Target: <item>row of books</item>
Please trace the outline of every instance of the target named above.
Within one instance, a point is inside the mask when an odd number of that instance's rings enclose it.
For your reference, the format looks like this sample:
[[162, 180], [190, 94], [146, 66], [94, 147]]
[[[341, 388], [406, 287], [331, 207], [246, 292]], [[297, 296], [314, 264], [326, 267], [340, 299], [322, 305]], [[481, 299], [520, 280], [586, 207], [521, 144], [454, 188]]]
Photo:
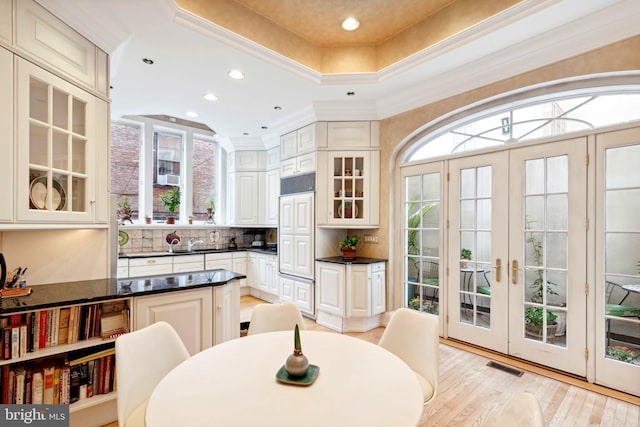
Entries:
[[115, 348], [110, 348], [69, 362], [62, 358], [50, 359], [43, 362], [29, 362], [2, 366], [2, 374], [0, 378], [1, 404], [69, 404], [95, 396], [112, 392], [115, 386]]
[[36, 311], [11, 315], [0, 319], [0, 325], [2, 329], [0, 358], [5, 360], [16, 359], [32, 352], [66, 343], [72, 344], [82, 340], [86, 340], [94, 337], [111, 338], [128, 331], [128, 309], [126, 301], [116, 301], [104, 303]]

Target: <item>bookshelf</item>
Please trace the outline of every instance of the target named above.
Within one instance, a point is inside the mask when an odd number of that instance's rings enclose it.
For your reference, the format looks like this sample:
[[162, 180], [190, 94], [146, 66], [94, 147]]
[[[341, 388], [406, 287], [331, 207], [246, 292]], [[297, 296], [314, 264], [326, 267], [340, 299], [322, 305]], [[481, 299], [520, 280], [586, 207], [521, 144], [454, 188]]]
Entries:
[[70, 413], [115, 400], [115, 352], [114, 343], [118, 334], [125, 333], [131, 329], [130, 312], [132, 305], [131, 297], [105, 301], [54, 307], [8, 314], [0, 316], [2, 335], [0, 339], [0, 404], [38, 403], [47, 404], [70, 404]]

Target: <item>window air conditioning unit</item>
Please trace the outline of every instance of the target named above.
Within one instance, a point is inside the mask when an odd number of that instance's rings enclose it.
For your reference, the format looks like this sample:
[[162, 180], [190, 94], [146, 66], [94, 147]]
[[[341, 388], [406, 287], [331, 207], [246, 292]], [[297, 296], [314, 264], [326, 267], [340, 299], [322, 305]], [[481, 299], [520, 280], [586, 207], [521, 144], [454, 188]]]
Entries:
[[168, 174], [166, 175], [157, 175], [157, 184], [162, 185], [169, 185], [180, 186], [180, 176], [178, 175], [172, 175]]

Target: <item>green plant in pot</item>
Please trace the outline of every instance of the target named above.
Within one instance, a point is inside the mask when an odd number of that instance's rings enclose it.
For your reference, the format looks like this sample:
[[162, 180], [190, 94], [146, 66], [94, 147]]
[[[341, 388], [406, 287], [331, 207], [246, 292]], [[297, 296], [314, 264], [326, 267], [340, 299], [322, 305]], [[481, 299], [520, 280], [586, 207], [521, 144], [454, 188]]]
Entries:
[[181, 195], [179, 187], [174, 187], [166, 193], [160, 195], [160, 199], [169, 212], [169, 216], [166, 223], [171, 224], [175, 223], [175, 211], [179, 208], [180, 204], [180, 199]]
[[339, 243], [339, 245], [343, 254], [343, 259], [347, 260], [351, 260], [356, 258], [356, 247], [359, 242], [359, 238], [356, 234], [351, 236], [347, 235], [345, 239]]
[[530, 306], [525, 309], [525, 330], [528, 335], [538, 338], [543, 338], [542, 330], [544, 323], [544, 313], [546, 313], [547, 337], [549, 341], [554, 341], [557, 325], [556, 321], [557, 315], [552, 312], [541, 307], [536, 307]]
[[131, 218], [132, 210], [126, 195], [122, 195], [116, 203], [117, 209], [117, 213], [120, 220], [120, 224], [123, 226], [125, 221], [133, 222]]
[[467, 266], [467, 261], [470, 261], [472, 258], [472, 252], [471, 250], [466, 248], [462, 248], [460, 254], [461, 262], [461, 268], [466, 268]]

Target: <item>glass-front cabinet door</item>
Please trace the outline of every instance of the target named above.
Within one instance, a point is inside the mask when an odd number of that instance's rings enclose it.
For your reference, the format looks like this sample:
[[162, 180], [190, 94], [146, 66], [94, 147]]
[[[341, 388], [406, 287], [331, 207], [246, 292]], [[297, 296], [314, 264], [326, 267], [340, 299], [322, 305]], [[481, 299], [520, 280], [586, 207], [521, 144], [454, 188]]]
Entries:
[[379, 222], [379, 151], [359, 151], [357, 152], [329, 152], [327, 157], [328, 191], [328, 212], [327, 223], [334, 226], [377, 226]]
[[95, 100], [93, 96], [80, 89], [26, 61], [18, 60], [18, 109], [17, 182], [16, 209], [18, 222], [93, 222], [95, 218], [95, 167], [94, 163], [95, 129]]

